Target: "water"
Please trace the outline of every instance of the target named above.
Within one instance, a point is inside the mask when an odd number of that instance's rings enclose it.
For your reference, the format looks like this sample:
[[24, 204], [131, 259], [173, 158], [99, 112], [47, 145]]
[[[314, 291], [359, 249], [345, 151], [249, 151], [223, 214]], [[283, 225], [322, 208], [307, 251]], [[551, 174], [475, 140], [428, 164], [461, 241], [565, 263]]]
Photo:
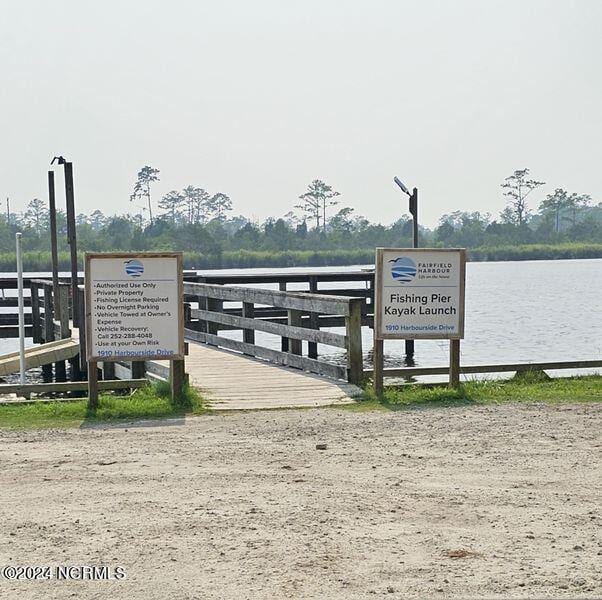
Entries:
[[[602, 259], [586, 260], [467, 263], [465, 333], [461, 348], [461, 364], [589, 360], [602, 359]], [[447, 364], [449, 343], [445, 340], [423, 341], [417, 340], [415, 360], [417, 366], [439, 366]], [[385, 346], [386, 366], [403, 366], [403, 341], [386, 341]], [[363, 346], [368, 364], [372, 345], [372, 331], [364, 327], [363, 334]], [[280, 341], [273, 336], [257, 333], [257, 342], [278, 349]], [[0, 340], [0, 352], [16, 351], [18, 345], [17, 340]], [[370, 266], [313, 268], [314, 272], [329, 271], [356, 270]], [[319, 353], [330, 355], [332, 359], [341, 359], [337, 349], [319, 345]], [[278, 272], [304, 272], [307, 268], [278, 269]], [[274, 272], [269, 269], [245, 269], [249, 273]], [[320, 287], [336, 288], [337, 283], [327, 283]], [[223, 270], [218, 273], [239, 273], [241, 270]], [[232, 332], [228, 336], [239, 339], [238, 333]], [[300, 286], [291, 285], [290, 289], [304, 289]], [[349, 288], [352, 284], [337, 284]]]

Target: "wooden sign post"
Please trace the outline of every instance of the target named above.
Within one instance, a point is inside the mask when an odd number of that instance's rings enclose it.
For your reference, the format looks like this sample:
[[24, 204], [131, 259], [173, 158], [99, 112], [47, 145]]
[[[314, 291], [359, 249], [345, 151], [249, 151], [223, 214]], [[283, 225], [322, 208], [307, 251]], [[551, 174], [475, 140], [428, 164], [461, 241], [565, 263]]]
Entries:
[[185, 358], [182, 253], [174, 252], [148, 253], [87, 253], [85, 257], [86, 349], [88, 364], [89, 406], [94, 409], [98, 403], [98, 362], [132, 361], [132, 378], [135, 370], [134, 363], [143, 366], [145, 360], [169, 360], [172, 399], [178, 398], [182, 392], [185, 374], [184, 362]]
[[449, 385], [456, 388], [459, 384], [460, 358], [460, 341], [464, 336], [465, 274], [466, 249], [406, 249], [376, 248], [374, 340], [374, 390], [379, 395], [383, 393], [384, 339], [450, 339], [450, 374]]

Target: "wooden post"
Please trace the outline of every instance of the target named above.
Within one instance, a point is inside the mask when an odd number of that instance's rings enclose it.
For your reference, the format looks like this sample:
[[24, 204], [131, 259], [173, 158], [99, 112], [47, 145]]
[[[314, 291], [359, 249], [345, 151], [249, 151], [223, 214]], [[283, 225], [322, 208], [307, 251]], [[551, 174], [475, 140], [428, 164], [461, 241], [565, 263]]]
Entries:
[[[208, 298], [207, 303], [207, 310], [213, 312], [223, 312], [223, 300], [216, 299], [212, 298]], [[218, 324], [209, 322], [207, 328], [209, 334], [218, 335]]]
[[[52, 289], [48, 286], [44, 286], [43, 289], [44, 315], [44, 323], [43, 340], [45, 343], [54, 341], [54, 321], [52, 301]], [[53, 370], [52, 363], [42, 365], [43, 382], [52, 382], [53, 374]]]
[[52, 280], [53, 284], [54, 301], [55, 311], [60, 314], [60, 307], [61, 299], [59, 296], [58, 259], [57, 230], [55, 194], [54, 175], [54, 171], [50, 170], [48, 174], [49, 206], [49, 220], [51, 239]]
[[460, 383], [460, 339], [450, 339], [450, 357], [449, 380], [449, 388], [457, 388]]
[[[87, 360], [86, 335], [86, 322], [85, 313], [87, 309], [85, 302], [85, 296], [84, 291], [78, 288], [76, 294], [78, 299], [77, 303], [73, 303], [73, 314], [77, 308], [79, 317], [78, 320], [79, 324], [79, 365], [76, 360], [71, 363], [72, 367], [72, 378], [75, 380], [81, 380], [86, 376], [88, 365]], [[71, 302], [74, 302], [73, 297]], [[75, 317], [74, 320], [74, 327], [75, 323]]]
[[102, 363], [102, 374], [103, 380], [115, 380], [115, 363], [110, 361], [106, 361]]
[[[288, 352], [289, 350], [289, 339], [286, 337], [282, 337], [281, 340], [281, 351], [284, 352]], [[279, 281], [279, 291], [286, 291], [287, 289], [287, 285], [286, 281]]]
[[363, 377], [363, 363], [362, 340], [362, 305], [365, 299], [359, 298], [352, 298], [349, 303], [350, 314], [345, 317], [347, 344], [347, 352], [348, 382], [356, 384], [361, 384]]
[[131, 361], [131, 379], [143, 379], [146, 375], [146, 370], [145, 361], [144, 360], [140, 361]]
[[64, 360], [54, 363], [55, 375], [55, 382], [63, 382], [67, 381], [67, 377], [66, 364]]
[[52, 289], [48, 286], [44, 286], [43, 289], [44, 315], [44, 331], [43, 335], [45, 344], [47, 342], [54, 341], [54, 321], [53, 308]]
[[[242, 311], [242, 317], [253, 319], [254, 317], [254, 303], [250, 302], [243, 302]], [[243, 329], [243, 342], [250, 344], [255, 344], [255, 331], [252, 329]]]
[[[315, 342], [308, 342], [308, 358], [318, 359], [318, 344]], [[309, 325], [311, 329], [319, 330], [319, 317], [318, 313], [310, 312], [309, 315]], [[318, 280], [317, 276], [309, 276], [309, 291], [314, 294], [318, 292]]]
[[30, 285], [30, 296], [32, 316], [32, 335], [34, 343], [39, 343], [42, 341], [41, 328], [40, 302], [39, 293], [39, 288], [38, 284], [32, 282]]
[[55, 296], [55, 304], [54, 308], [56, 316], [58, 313], [58, 318], [60, 325], [61, 335], [61, 339], [65, 339], [70, 337], [71, 333], [69, 326], [69, 289], [64, 285], [62, 286], [58, 285], [58, 304], [57, 301], [57, 296]]
[[[197, 298], [198, 310], [208, 310], [208, 298], [200, 296]], [[208, 322], [205, 320], [201, 320], [197, 322], [198, 324], [198, 331], [206, 333], [208, 330]]]
[[375, 394], [379, 397], [383, 395], [383, 383], [384, 353], [383, 340], [374, 338], [373, 349], [373, 385]]
[[184, 390], [185, 378], [185, 360], [170, 360], [170, 385], [172, 401], [176, 402], [181, 399]]
[[[300, 327], [302, 324], [302, 315], [301, 311], [293, 309], [288, 309], [288, 325]], [[289, 352], [296, 355], [302, 355], [302, 340], [298, 339], [290, 338], [288, 341]]]
[[91, 360], [88, 364], [88, 408], [93, 410], [98, 408], [98, 374], [97, 363]]
[[[58, 285], [58, 278], [57, 276], [56, 288], [53, 281], [54, 309], [54, 316], [58, 319], [60, 326], [60, 339], [65, 339], [70, 337], [68, 306], [68, 287]], [[62, 382], [67, 381], [66, 366], [66, 362], [63, 360], [55, 363], [55, 377], [57, 382]]]
[[70, 247], [71, 269], [71, 285], [72, 307], [74, 326], [84, 327], [84, 322], [80, 323], [78, 320], [80, 313], [78, 306], [80, 299], [78, 295], [78, 272], [77, 255], [76, 232], [73, 179], [72, 162], [64, 162], [64, 168], [66, 203], [67, 229], [68, 243]]

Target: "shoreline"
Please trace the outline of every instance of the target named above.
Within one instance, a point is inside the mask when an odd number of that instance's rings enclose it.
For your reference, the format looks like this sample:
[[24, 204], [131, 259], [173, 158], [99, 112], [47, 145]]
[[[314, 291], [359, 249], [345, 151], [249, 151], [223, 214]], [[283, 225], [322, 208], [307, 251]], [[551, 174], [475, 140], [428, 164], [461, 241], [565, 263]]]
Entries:
[[[373, 263], [375, 250], [370, 248], [354, 250], [320, 250], [314, 251], [300, 250], [265, 251], [243, 250], [230, 250], [217, 254], [206, 254], [198, 252], [184, 252], [184, 268], [198, 270], [264, 268], [303, 268], [349, 266]], [[468, 262], [498, 262], [589, 259], [602, 259], [602, 244], [588, 243], [570, 243], [553, 245], [539, 244], [474, 248], [467, 250]], [[52, 267], [50, 251], [25, 251], [23, 255], [25, 271], [50, 271]], [[9, 273], [14, 267], [16, 258], [14, 252], [0, 253], [0, 273], [5, 272]], [[70, 270], [69, 254], [65, 252], [59, 252], [59, 270]], [[80, 251], [79, 260], [83, 260], [83, 255]]]

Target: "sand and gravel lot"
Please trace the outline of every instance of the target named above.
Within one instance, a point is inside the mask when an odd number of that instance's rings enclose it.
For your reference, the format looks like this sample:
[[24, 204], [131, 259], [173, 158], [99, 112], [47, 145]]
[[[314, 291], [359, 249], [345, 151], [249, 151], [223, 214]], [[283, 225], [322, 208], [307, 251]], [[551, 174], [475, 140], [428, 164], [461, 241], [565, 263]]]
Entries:
[[[0, 597], [20, 600], [62, 598], [192, 599], [369, 598], [602, 598], [601, 481], [602, 405], [508, 405], [354, 413], [342, 409], [294, 410], [209, 416], [159, 425], [43, 431], [0, 431], [0, 565], [123, 565], [128, 577], [120, 581], [0, 581]], [[327, 443], [327, 450], [316, 450], [316, 443]]]

